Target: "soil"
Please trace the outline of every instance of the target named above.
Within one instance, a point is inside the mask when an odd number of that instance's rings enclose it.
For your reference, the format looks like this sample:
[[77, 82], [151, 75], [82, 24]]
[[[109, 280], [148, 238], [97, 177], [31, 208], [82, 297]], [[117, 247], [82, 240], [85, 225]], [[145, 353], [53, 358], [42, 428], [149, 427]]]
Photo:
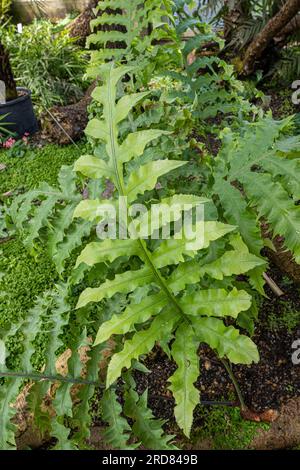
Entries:
[[295, 398], [290, 400], [281, 407], [279, 418], [273, 423], [269, 430], [259, 430], [257, 434], [251, 442], [251, 448], [258, 450], [281, 449], [293, 448], [299, 446], [300, 438], [300, 398]]

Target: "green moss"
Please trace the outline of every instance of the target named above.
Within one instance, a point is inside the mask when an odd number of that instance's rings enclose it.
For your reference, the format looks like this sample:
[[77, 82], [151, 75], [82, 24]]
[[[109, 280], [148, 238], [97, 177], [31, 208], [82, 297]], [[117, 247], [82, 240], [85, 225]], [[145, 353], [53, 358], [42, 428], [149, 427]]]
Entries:
[[[16, 239], [3, 244], [0, 253], [0, 329], [8, 327], [12, 323], [16, 323], [26, 316], [27, 312], [34, 304], [36, 297], [47, 289], [51, 288], [57, 279], [57, 275], [53, 264], [46, 253], [41, 253], [38, 259], [33, 258], [27, 251], [20, 240]], [[10, 366], [14, 366], [14, 358], [18, 357], [20, 352], [21, 342], [14, 337], [8, 344], [11, 359]]]
[[45, 290], [50, 288], [58, 278], [53, 264], [46, 253], [42, 253], [36, 261], [23, 246], [22, 242], [17, 239], [3, 244], [1, 249], [0, 270], [0, 290], [1, 294], [0, 313], [0, 328], [4, 326], [6, 322], [16, 321], [21, 317], [25, 315], [29, 308], [33, 306], [36, 296]]
[[296, 329], [300, 324], [300, 311], [295, 309], [292, 303], [288, 303], [286, 304], [282, 302], [282, 310], [280, 311], [277, 310], [276, 312], [270, 311], [268, 314], [267, 321], [266, 321], [268, 328], [273, 331], [277, 331], [281, 329], [287, 330], [290, 333]]
[[247, 421], [246, 421], [241, 417], [239, 408], [234, 408], [222, 406], [215, 406], [212, 408], [202, 407], [201, 412], [200, 411], [203, 421], [201, 427], [196, 431], [192, 437], [192, 442], [197, 449], [197, 442], [206, 440], [212, 443], [213, 449], [220, 450], [233, 450], [246, 449], [250, 447], [251, 442], [259, 429], [267, 429], [269, 425]]
[[44, 181], [49, 183], [55, 185], [57, 181], [57, 175], [62, 165], [70, 165], [81, 155], [84, 150], [85, 145], [80, 143], [79, 148], [73, 145], [62, 147], [55, 145], [48, 145], [41, 148], [31, 148], [27, 151], [25, 156], [21, 158], [15, 157], [16, 158], [9, 157], [5, 151], [0, 151], [0, 163], [6, 164], [6, 169], [0, 172], [0, 194], [12, 190], [27, 190], [36, 187], [40, 182]]

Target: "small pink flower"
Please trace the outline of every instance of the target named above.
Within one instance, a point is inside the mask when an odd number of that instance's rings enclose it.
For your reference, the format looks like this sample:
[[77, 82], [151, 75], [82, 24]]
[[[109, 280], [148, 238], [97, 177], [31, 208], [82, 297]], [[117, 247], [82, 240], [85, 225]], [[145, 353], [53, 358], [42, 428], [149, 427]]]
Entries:
[[24, 135], [26, 137], [28, 137], [30, 135], [29, 132], [25, 132]]
[[28, 143], [28, 139], [25, 135], [25, 133], [23, 137], [22, 136], [22, 140], [27, 146]]
[[7, 139], [7, 141], [3, 143], [3, 146], [8, 149], [10, 148], [15, 144], [16, 140], [14, 138], [10, 137], [11, 138]]

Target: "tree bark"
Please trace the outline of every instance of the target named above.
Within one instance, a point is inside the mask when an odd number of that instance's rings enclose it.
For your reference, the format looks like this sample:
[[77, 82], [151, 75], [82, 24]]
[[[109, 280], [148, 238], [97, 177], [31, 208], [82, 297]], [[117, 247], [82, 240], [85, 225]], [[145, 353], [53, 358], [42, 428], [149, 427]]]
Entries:
[[3, 45], [0, 42], [0, 80], [5, 83], [6, 91], [6, 100], [9, 101], [17, 98], [18, 94], [17, 93], [16, 84], [13, 75], [9, 59], [9, 56]]
[[95, 17], [93, 10], [98, 4], [98, 0], [90, 0], [89, 4], [81, 14], [71, 22], [68, 28], [70, 37], [77, 38], [79, 43], [84, 45], [86, 39], [91, 33], [90, 24], [91, 20]]
[[87, 90], [84, 97], [77, 103], [65, 106], [53, 106], [48, 113], [44, 113], [41, 118], [42, 122], [43, 135], [48, 140], [56, 143], [60, 145], [65, 145], [78, 140], [82, 137], [88, 122], [88, 113], [87, 108], [91, 101], [91, 94], [97, 84], [95, 81]]
[[252, 42], [249, 46], [246, 52], [243, 64], [243, 75], [249, 75], [255, 70], [255, 63], [261, 56], [274, 37], [293, 19], [300, 9], [300, 0], [287, 0], [286, 2], [276, 15], [272, 18]]
[[275, 38], [275, 43], [282, 47], [289, 41], [290, 36], [297, 32], [298, 31], [300, 31], [300, 16], [298, 13], [280, 32]]

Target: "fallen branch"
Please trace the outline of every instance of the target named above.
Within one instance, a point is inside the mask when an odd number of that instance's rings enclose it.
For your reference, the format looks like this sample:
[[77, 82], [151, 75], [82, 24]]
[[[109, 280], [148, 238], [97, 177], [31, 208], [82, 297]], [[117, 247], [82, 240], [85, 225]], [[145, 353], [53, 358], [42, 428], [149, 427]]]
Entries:
[[265, 273], [263, 273], [263, 277], [272, 291], [279, 297], [285, 295], [283, 291], [277, 285], [272, 278], [271, 278]]

